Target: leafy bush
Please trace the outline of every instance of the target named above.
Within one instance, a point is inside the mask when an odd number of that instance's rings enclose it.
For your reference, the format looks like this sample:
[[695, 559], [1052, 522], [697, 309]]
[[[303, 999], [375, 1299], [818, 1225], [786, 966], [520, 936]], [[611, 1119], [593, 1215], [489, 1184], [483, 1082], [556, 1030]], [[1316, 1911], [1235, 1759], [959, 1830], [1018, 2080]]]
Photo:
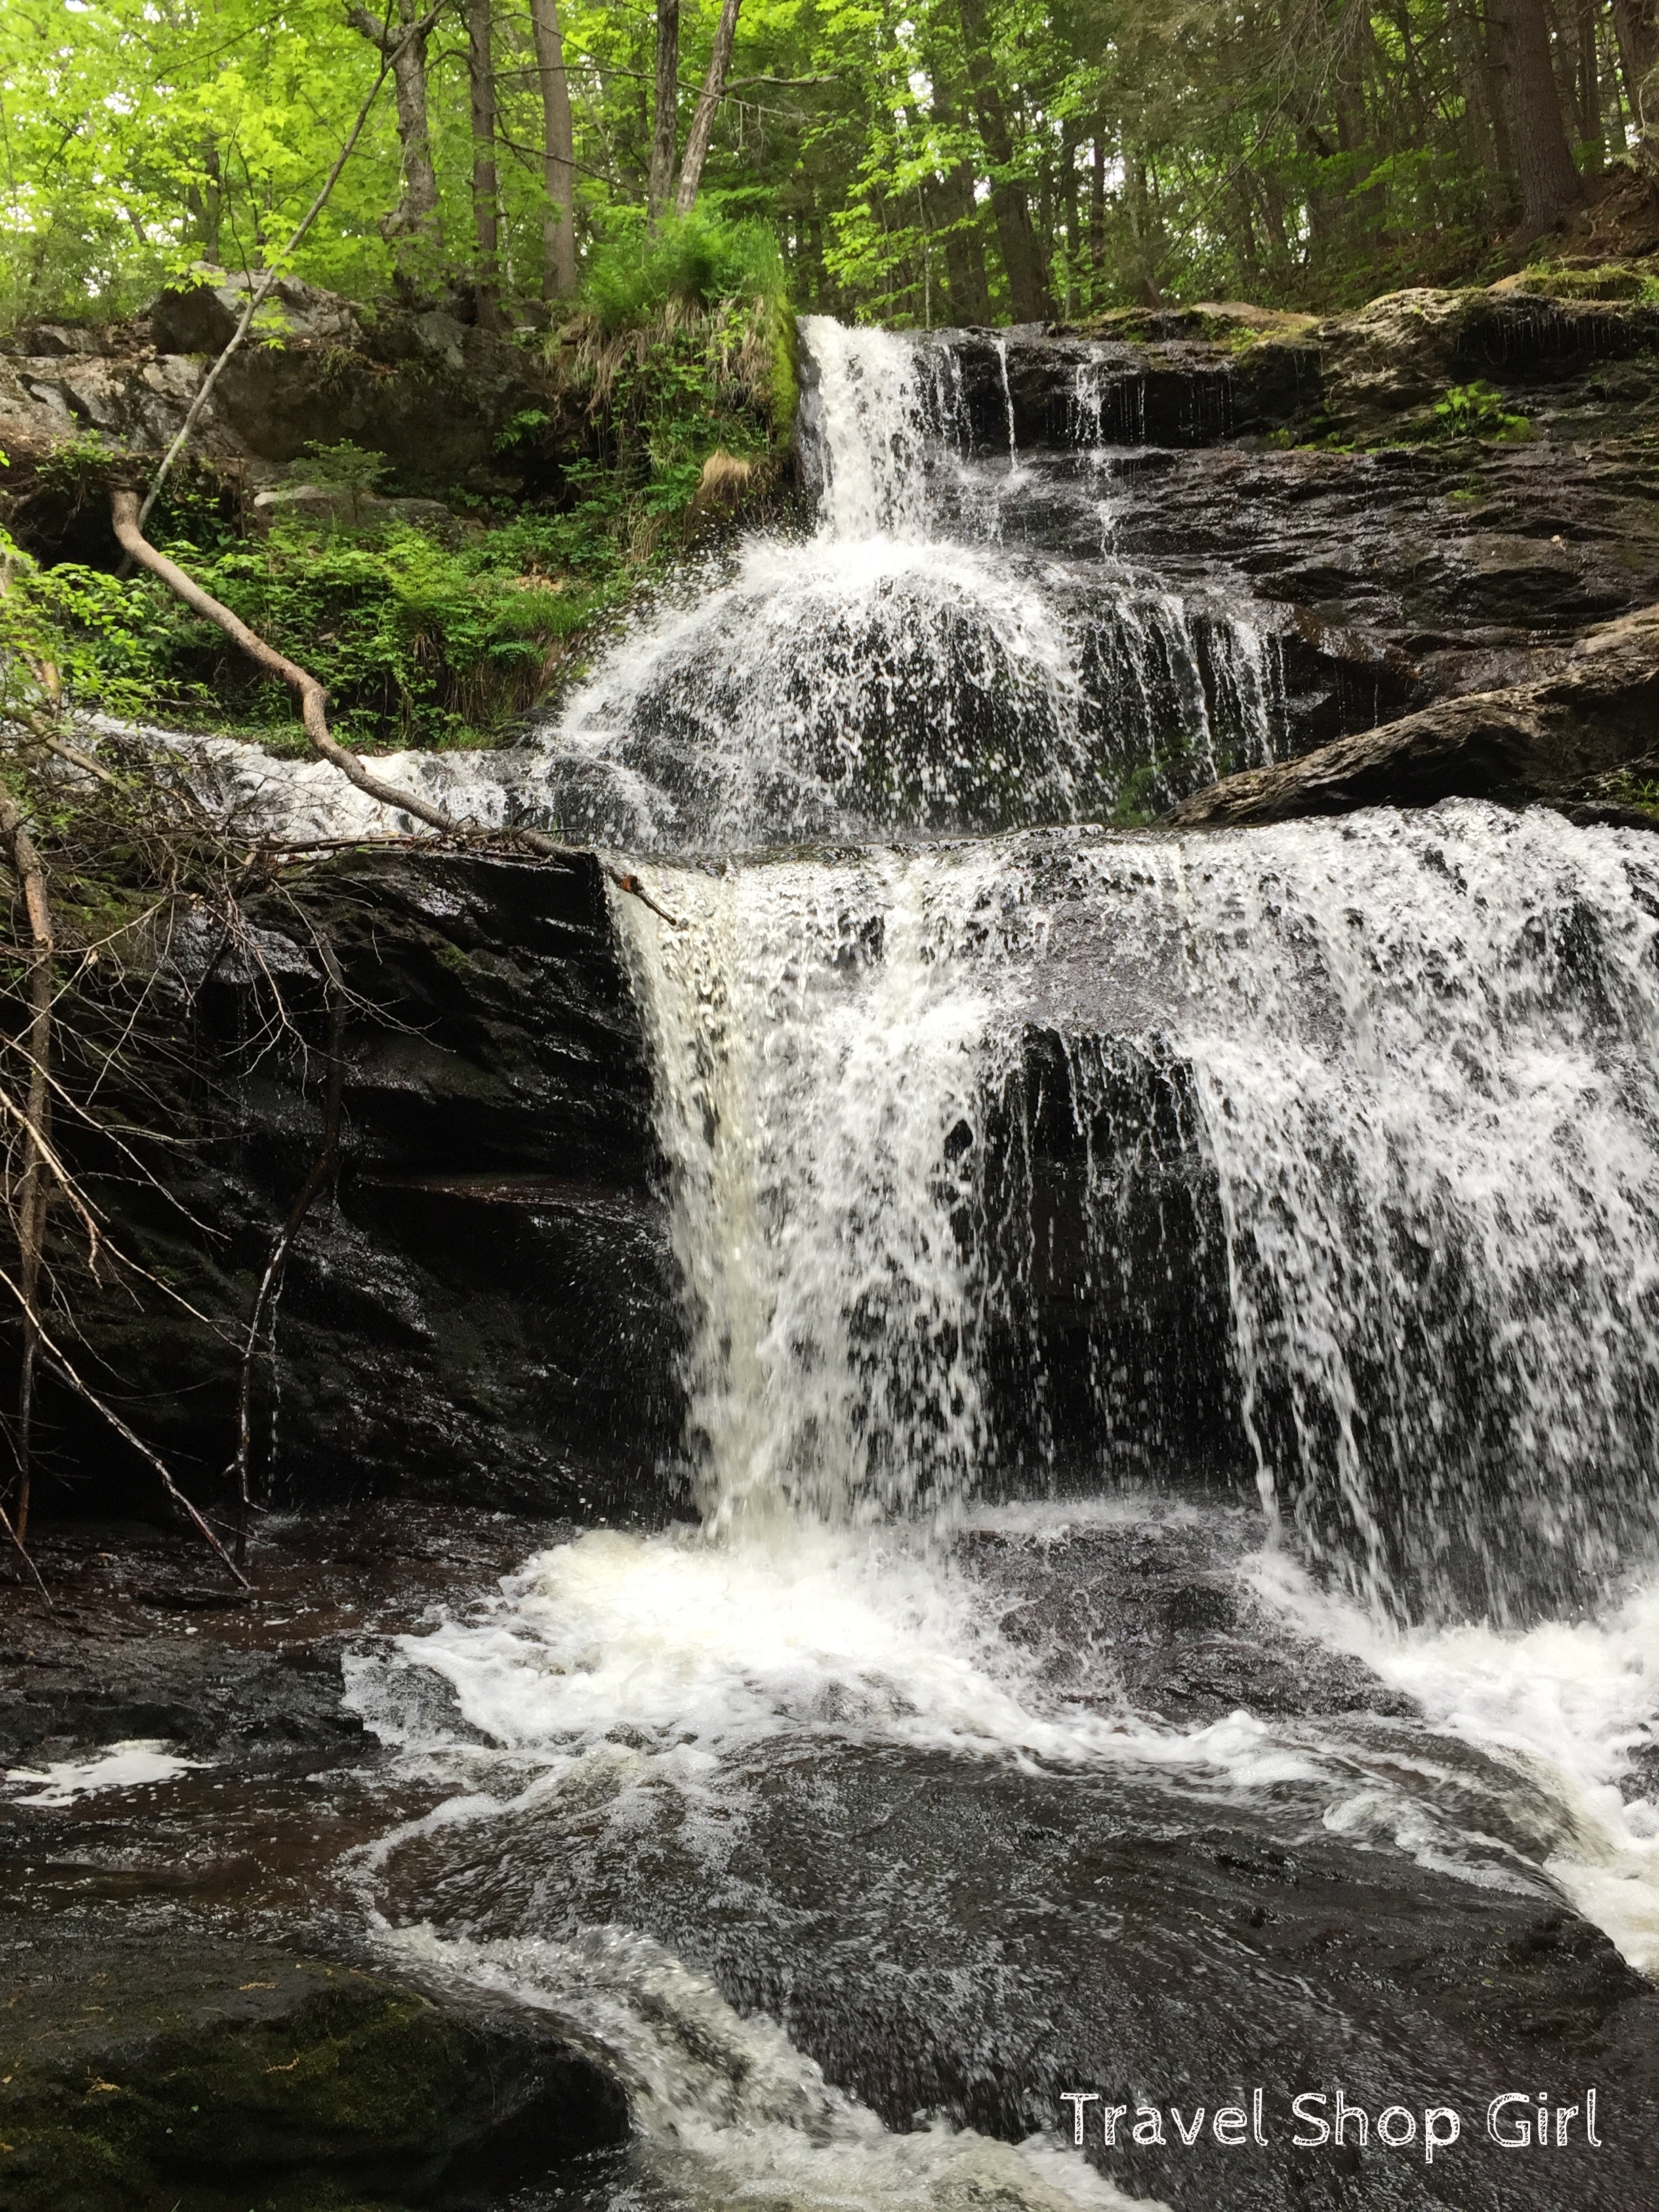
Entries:
[[664, 217], [653, 232], [635, 210], [617, 223], [610, 239], [590, 256], [582, 297], [607, 334], [641, 328], [672, 307], [708, 308], [725, 300], [781, 300], [786, 289], [783, 263], [771, 227], [757, 222], [728, 222], [695, 209], [689, 216]]
[[[561, 518], [522, 521], [473, 545], [453, 550], [417, 528], [398, 527], [371, 543], [295, 524], [278, 527], [264, 543], [236, 545], [206, 561], [185, 546], [177, 549], [203, 584], [276, 647], [303, 663], [329, 687], [336, 732], [347, 744], [447, 746], [486, 741], [540, 696], [566, 659], [570, 640], [615, 593], [621, 564], [574, 544], [584, 532]], [[156, 688], [187, 710], [209, 689], [245, 725], [301, 743], [289, 694], [227, 649], [221, 635], [169, 599], [153, 603], [148, 616], [167, 640], [157, 653]], [[570, 553], [586, 550], [586, 574], [571, 570]]]
[[363, 494], [374, 492], [391, 466], [386, 456], [361, 448], [349, 439], [332, 445], [312, 441], [302, 447], [303, 458], [289, 465], [286, 477], [290, 483], [350, 494], [355, 507]]

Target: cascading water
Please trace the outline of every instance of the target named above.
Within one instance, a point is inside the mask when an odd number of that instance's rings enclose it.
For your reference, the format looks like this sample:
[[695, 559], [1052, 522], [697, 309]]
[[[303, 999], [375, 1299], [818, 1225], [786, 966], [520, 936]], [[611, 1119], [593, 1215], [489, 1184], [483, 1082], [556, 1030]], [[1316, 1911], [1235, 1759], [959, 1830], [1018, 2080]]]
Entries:
[[[991, 455], [977, 447], [952, 344], [803, 318], [802, 474], [819, 495], [814, 526], [750, 534], [734, 552], [693, 568], [603, 653], [595, 669], [521, 744], [486, 756], [393, 755], [387, 772], [481, 827], [526, 819], [638, 852], [731, 852], [811, 839], [1137, 817], [1230, 770], [1274, 757], [1285, 721], [1277, 639], [1233, 590], [1192, 601], [1112, 557], [1101, 520], [1098, 453], [1080, 469], [1072, 452], [1015, 453], [1012, 404]], [[319, 824], [386, 827], [381, 809], [305, 769], [277, 774], [228, 744], [203, 747], [231, 794], [298, 836]], [[1065, 550], [1043, 551], [1061, 517]]]
[[[1248, 2103], [1252, 2079], [1414, 2107], [1512, 2087], [1513, 2050], [1424, 1993], [1423, 1956], [1524, 2009], [1513, 1964], [1572, 1943], [1608, 1990], [1625, 1970], [1562, 1905], [1599, 1923], [1634, 1967], [1659, 1973], [1659, 857], [1650, 837], [1469, 803], [1210, 836], [1078, 827], [1130, 756], [1103, 749], [1071, 576], [990, 550], [1018, 473], [975, 451], [951, 347], [812, 324], [808, 441], [822, 493], [817, 536], [760, 541], [617, 649], [549, 738], [546, 769], [617, 836], [731, 848], [720, 867], [659, 862], [653, 906], [613, 900], [651, 1052], [683, 1311], [693, 1522], [652, 1535], [595, 1529], [543, 1553], [476, 1612], [356, 1666], [359, 1708], [451, 1797], [367, 1854], [362, 1876], [387, 1939], [439, 1972], [550, 2011], [622, 2069], [641, 2130], [632, 2162], [565, 2203], [1046, 2208], [1124, 2200], [1053, 2134], [1067, 2088]], [[1187, 653], [1187, 757], [1227, 718], [1271, 743], [1269, 659], [1238, 628], [1202, 647], [1176, 608], [1115, 586], [1098, 635], [1143, 640], [1134, 684]], [[1293, 2155], [1185, 2168], [1098, 2137], [1097, 2161], [1142, 2198], [1244, 2208], [1297, 2201]], [[1633, 2212], [1645, 2186], [1634, 2148], [1622, 2164], [1444, 2168], [1473, 2201]], [[1439, 2167], [1362, 2165], [1358, 2204], [1440, 2205]], [[752, 848], [876, 822], [887, 842], [778, 855]], [[1595, 2064], [1627, 2065], [1608, 2027]]]

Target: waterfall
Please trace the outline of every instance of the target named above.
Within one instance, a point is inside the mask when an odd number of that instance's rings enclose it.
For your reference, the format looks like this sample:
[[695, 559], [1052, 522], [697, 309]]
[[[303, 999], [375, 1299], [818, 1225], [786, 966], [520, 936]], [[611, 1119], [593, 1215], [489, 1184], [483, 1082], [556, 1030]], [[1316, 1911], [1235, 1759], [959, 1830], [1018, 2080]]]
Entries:
[[[1056, 2099], [1079, 2086], [1217, 2100], [1259, 2069], [1290, 2089], [1335, 2061], [1379, 2109], [1450, 2094], [1430, 2063], [1468, 2065], [1469, 2110], [1513, 2078], [1435, 1983], [1538, 1974], [1564, 2005], [1628, 1989], [1582, 1911], [1643, 1972], [1659, 1972], [1659, 848], [1650, 836], [1468, 801], [1214, 835], [1133, 827], [1163, 796], [1275, 749], [1284, 696], [1273, 638], [1231, 601], [1201, 607], [1112, 556], [1108, 435], [1146, 435], [1148, 386], [1080, 341], [1061, 450], [1037, 449], [1017, 354], [981, 339], [859, 331], [805, 321], [802, 467], [818, 499], [811, 529], [754, 534], [632, 625], [495, 785], [495, 805], [634, 847], [653, 899], [610, 902], [653, 1069], [655, 1130], [680, 1292], [687, 1517], [553, 1540], [465, 1615], [347, 1662], [353, 1704], [398, 1753], [420, 1813], [367, 1853], [362, 1877], [388, 1937], [429, 1971], [547, 2011], [629, 2081], [636, 2130], [626, 2177], [597, 2203], [1044, 2211], [1127, 2201], [1053, 2137]], [[1177, 2200], [1237, 2203], [1224, 2154]], [[1279, 2202], [1308, 2169], [1266, 2165], [1249, 2201]], [[1190, 398], [1191, 431], [1228, 403], [1221, 378]], [[1066, 511], [1062, 550], [1035, 543], [1042, 507]], [[1127, 2166], [1141, 2201], [1177, 2168]], [[1376, 1919], [1385, 1972], [1354, 1978]]]
[[[1656, 1530], [1650, 1470], [1659, 1434], [1659, 1133], [1648, 1074], [1659, 1051], [1659, 863], [1644, 838], [1465, 805], [1213, 838], [1064, 833], [665, 876], [660, 893], [681, 928], [620, 900], [658, 1060], [659, 1133], [672, 1172], [704, 1509], [717, 1523], [775, 1504], [847, 1519], [958, 1503], [979, 1487], [1036, 1491], [1135, 1474], [1179, 1485], [1197, 1450], [1249, 1469], [1330, 1572], [1382, 1612], [1525, 1617], [1564, 1595], [1594, 1595]], [[1151, 1409], [1196, 1397], [1208, 1437], [1159, 1432]], [[1221, 1341], [1181, 1325], [1203, 1310]], [[1144, 1316], [1175, 1310], [1157, 1342]]]
[[1057, 556], [1021, 541], [1059, 510], [1098, 514], [1092, 475], [1079, 492], [1072, 455], [1022, 455], [1003, 363], [1006, 445], [994, 460], [976, 451], [957, 354], [950, 343], [847, 327], [817, 315], [803, 319], [802, 471], [818, 498], [810, 532], [751, 535], [730, 561], [697, 576], [632, 627], [568, 699], [517, 769], [516, 802], [578, 834], [641, 850], [735, 850], [777, 842], [1109, 818], [1121, 809], [1146, 811], [1228, 769], [1273, 758], [1280, 741], [1282, 689], [1273, 636], [1230, 606], [1192, 604], [1105, 555]]

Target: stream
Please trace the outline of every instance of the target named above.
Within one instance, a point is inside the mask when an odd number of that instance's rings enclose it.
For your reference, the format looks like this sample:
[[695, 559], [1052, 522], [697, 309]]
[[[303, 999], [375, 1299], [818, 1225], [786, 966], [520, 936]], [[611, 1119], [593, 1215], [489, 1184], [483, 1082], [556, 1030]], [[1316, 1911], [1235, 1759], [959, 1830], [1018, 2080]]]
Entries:
[[[1285, 747], [1286, 686], [1274, 617], [1234, 580], [1183, 592], [1114, 551], [1144, 452], [1079, 370], [1066, 439], [1039, 451], [982, 435], [959, 399], [949, 335], [910, 338], [806, 319], [803, 453], [817, 518], [714, 556], [643, 613], [528, 742], [498, 755], [388, 763], [480, 822], [533, 817], [635, 857], [655, 902], [611, 900], [651, 1057], [680, 1292], [691, 1518], [654, 1532], [590, 1528], [416, 1632], [356, 1645], [348, 1696], [425, 1809], [355, 1850], [339, 1879], [392, 1960], [543, 2011], [622, 2073], [635, 2117], [629, 2151], [514, 2201], [520, 2212], [659, 2212], [1452, 2206], [1623, 2212], [1650, 2204], [1654, 2052], [1610, 2024], [1564, 2069], [1553, 2042], [1626, 1971], [1659, 1975], [1659, 846], [1650, 836], [1467, 802], [1212, 835], [1110, 826]], [[214, 773], [293, 834], [355, 834], [377, 811], [342, 785], [218, 747]], [[1331, 2139], [1338, 2094], [1368, 2116]]]

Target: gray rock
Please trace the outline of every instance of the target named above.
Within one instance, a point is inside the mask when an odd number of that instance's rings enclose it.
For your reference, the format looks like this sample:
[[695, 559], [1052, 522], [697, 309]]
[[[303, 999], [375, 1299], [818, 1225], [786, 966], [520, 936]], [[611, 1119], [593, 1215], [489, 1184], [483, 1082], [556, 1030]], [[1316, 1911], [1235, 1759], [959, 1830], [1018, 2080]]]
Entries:
[[1449, 796], [1554, 802], [1582, 799], [1602, 779], [1623, 772], [1647, 777], [1659, 773], [1659, 605], [1590, 630], [1558, 672], [1532, 683], [1453, 699], [1285, 762], [1231, 776], [1182, 801], [1166, 818], [1172, 826], [1192, 828], [1270, 822], [1304, 815], [1340, 813], [1376, 804], [1428, 805]]
[[[199, 283], [164, 292], [149, 312], [152, 337], [160, 352], [217, 354], [228, 343], [246, 310], [250, 289], [261, 276], [204, 270]], [[293, 276], [283, 276], [275, 283], [256, 316], [255, 334], [279, 335], [285, 342], [356, 347], [363, 335], [355, 310], [346, 300]]]
[[307, 484], [273, 487], [259, 492], [252, 501], [255, 526], [267, 528], [286, 517], [300, 518], [349, 531], [370, 532], [403, 525], [441, 531], [454, 527], [456, 519], [449, 507], [439, 501], [416, 498], [388, 498], [366, 492], [354, 495], [350, 490]]
[[465, 374], [466, 365], [465, 354], [465, 330], [451, 315], [434, 310], [414, 318], [412, 327], [418, 343], [424, 353], [439, 357], [456, 374]]
[[19, 334], [20, 351], [40, 356], [75, 356], [97, 355], [105, 349], [108, 334], [103, 330], [82, 326], [41, 324], [26, 326]]

